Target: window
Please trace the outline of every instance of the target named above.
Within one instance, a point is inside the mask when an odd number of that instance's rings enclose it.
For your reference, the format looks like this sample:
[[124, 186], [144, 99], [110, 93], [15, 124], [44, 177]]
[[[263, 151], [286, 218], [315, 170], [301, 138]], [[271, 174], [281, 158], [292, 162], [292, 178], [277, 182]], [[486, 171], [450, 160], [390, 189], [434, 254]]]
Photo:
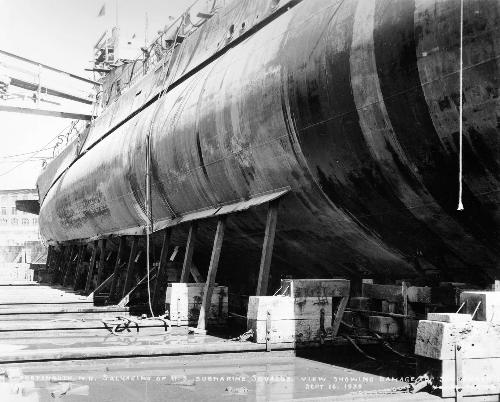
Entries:
[[18, 219], [16, 218], [12, 218], [11, 220], [11, 224], [16, 225], [18, 224]]
[[23, 218], [21, 222], [22, 222], [22, 225], [29, 225], [29, 219], [25, 218]]
[[0, 224], [3, 225], [7, 225], [8, 223], [8, 219], [6, 218], [1, 218], [0, 220]]
[[38, 219], [37, 218], [33, 218], [32, 221], [33, 225], [37, 225], [38, 223]]
[[1, 215], [7, 215], [7, 208], [5, 207], [1, 207]]
[[16, 207], [14, 207], [16, 206], [12, 207], [11, 213], [12, 215], [16, 215], [17, 213]]

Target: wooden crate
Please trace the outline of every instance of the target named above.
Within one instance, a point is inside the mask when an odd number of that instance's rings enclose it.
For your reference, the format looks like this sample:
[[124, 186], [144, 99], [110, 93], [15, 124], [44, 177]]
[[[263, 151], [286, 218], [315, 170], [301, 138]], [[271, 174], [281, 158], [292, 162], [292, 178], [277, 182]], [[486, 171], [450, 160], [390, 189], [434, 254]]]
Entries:
[[[172, 283], [168, 285], [166, 293], [166, 309], [169, 313], [170, 319], [173, 325], [186, 326], [197, 326], [205, 284], [191, 283]], [[213, 293], [208, 316], [208, 323], [211, 325], [225, 325], [228, 317], [228, 288], [224, 286], [215, 286]]]

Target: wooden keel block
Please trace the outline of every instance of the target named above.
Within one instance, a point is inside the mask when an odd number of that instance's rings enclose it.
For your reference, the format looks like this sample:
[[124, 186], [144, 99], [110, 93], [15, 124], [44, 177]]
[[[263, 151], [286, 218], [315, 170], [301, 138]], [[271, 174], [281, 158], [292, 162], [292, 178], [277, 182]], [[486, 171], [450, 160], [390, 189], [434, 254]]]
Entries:
[[438, 287], [432, 287], [431, 302], [433, 304], [440, 304], [448, 306], [460, 306], [460, 296], [462, 292], [467, 290], [471, 286], [463, 283], [441, 282]]
[[292, 297], [348, 297], [350, 292], [350, 281], [345, 279], [285, 279], [281, 281], [281, 289], [287, 289], [289, 290], [288, 294]]
[[[457, 400], [463, 400], [467, 396], [467, 400], [497, 400], [500, 393], [500, 324], [482, 321], [472, 321], [469, 314], [459, 314], [470, 317], [468, 321], [458, 322], [448, 322], [423, 320], [419, 322], [415, 347], [415, 354], [421, 356], [440, 361], [431, 365], [439, 371], [436, 375], [441, 378], [441, 389], [443, 398], [453, 398]], [[448, 319], [447, 314], [440, 314], [435, 318]], [[450, 314], [453, 320], [458, 314]], [[489, 399], [491, 395], [495, 395], [495, 399]]]
[[[201, 283], [172, 283], [168, 285], [166, 292], [166, 308], [169, 312], [172, 325], [185, 326], [196, 326], [199, 317], [205, 284]], [[215, 286], [213, 292], [209, 309], [208, 320], [209, 325], [226, 325], [228, 317], [228, 288], [224, 286]]]
[[352, 310], [364, 310], [366, 311], [371, 310], [370, 305], [370, 299], [366, 297], [351, 297], [349, 300], [348, 304], [348, 308]]
[[396, 311], [397, 303], [393, 302], [389, 302], [385, 300], [382, 300], [381, 303], [381, 311], [384, 313], [389, 313], [393, 314], [397, 312]]
[[295, 343], [320, 342], [325, 339], [332, 339], [336, 334], [337, 327], [332, 305], [333, 298], [304, 297], [296, 298], [288, 296], [251, 296], [249, 300], [247, 318], [247, 330], [253, 330], [255, 343]]
[[467, 322], [472, 321], [472, 317], [470, 314], [454, 313], [428, 313], [427, 318], [427, 320], [432, 321], [436, 321], [450, 323], [456, 323]]
[[406, 289], [407, 294], [408, 302], [413, 303], [420, 303], [429, 304], [431, 303], [432, 293], [431, 294], [432, 289], [429, 287], [423, 287], [411, 286]]
[[406, 288], [402, 285], [387, 285], [363, 283], [362, 288], [362, 293], [364, 297], [380, 300], [385, 300], [392, 303], [399, 303], [404, 301], [404, 293], [407, 297], [409, 303], [425, 303], [427, 304], [431, 302], [431, 287], [419, 287], [411, 286]]
[[475, 314], [473, 319], [479, 321], [487, 321], [500, 323], [500, 292], [490, 291], [463, 291], [460, 296], [460, 304], [465, 302], [464, 311], [469, 314]]
[[391, 317], [381, 316], [369, 316], [369, 328], [373, 331], [377, 332], [381, 334], [392, 335], [398, 335], [400, 332], [399, 324], [395, 319]]
[[[500, 358], [470, 359], [465, 358], [462, 360], [461, 387], [461, 394], [465, 401], [498, 401], [498, 394], [500, 394]], [[456, 360], [445, 360], [441, 362], [441, 390], [443, 398], [456, 397], [455, 385], [456, 381]], [[487, 399], [489, 395], [494, 395], [494, 399]]]
[[343, 315], [342, 321], [347, 324], [350, 325], [355, 325], [355, 321], [358, 314], [354, 312], [350, 311], [345, 311]]
[[352, 311], [345, 311], [343, 315], [342, 321], [347, 324], [350, 325], [361, 328], [368, 328], [368, 317], [362, 314]]
[[363, 297], [380, 300], [385, 300], [389, 302], [403, 302], [402, 286], [396, 285], [385, 285], [375, 284], [363, 283], [362, 288], [362, 293]]
[[436, 321], [421, 320], [418, 326], [415, 347], [415, 354], [420, 356], [438, 360], [454, 359], [455, 353], [455, 346], [458, 342], [462, 349], [462, 354], [464, 358], [472, 359], [493, 358], [500, 358], [500, 325], [494, 323], [475, 321], [451, 323]]

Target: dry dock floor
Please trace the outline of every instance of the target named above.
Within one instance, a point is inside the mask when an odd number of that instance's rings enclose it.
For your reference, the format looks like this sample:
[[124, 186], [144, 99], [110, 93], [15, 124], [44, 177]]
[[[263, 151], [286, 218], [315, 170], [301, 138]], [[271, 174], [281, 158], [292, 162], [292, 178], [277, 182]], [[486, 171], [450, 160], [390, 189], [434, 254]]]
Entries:
[[438, 398], [423, 393], [414, 395], [404, 392], [408, 379], [395, 376], [395, 372], [368, 365], [352, 348], [342, 355], [335, 349], [318, 350], [310, 355], [306, 352], [297, 353], [284, 347], [278, 347], [267, 353], [262, 346], [249, 342], [240, 342], [209, 335], [188, 334], [178, 329], [166, 329], [163, 322], [145, 321], [139, 330], [133, 325], [115, 334], [102, 323], [117, 316], [128, 316], [128, 310], [109, 307], [96, 308], [81, 295], [61, 288], [32, 284], [11, 286], [3, 283], [0, 287], [0, 402], [26, 401], [35, 402], [60, 400], [69, 401], [249, 401], [364, 401], [433, 400]]

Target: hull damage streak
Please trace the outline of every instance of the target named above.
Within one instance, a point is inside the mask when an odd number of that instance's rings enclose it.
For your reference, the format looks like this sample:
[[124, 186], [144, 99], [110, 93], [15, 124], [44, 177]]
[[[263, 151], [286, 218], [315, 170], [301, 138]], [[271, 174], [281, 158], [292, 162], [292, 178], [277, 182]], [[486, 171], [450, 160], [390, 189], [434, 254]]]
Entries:
[[[86, 138], [53, 167], [40, 180], [41, 207], [40, 222], [42, 234], [51, 244], [143, 233], [145, 225], [145, 171], [146, 137], [152, 136], [152, 206], [156, 230], [202, 216], [207, 217], [224, 206], [289, 190], [281, 201], [273, 262], [282, 273], [301, 271], [301, 275], [394, 278], [418, 277], [434, 271], [441, 279], [485, 283], [500, 274], [499, 260], [500, 52], [500, 3], [496, 0], [466, 0], [464, 23], [464, 211], [458, 213], [458, 131], [460, 2], [455, 0], [298, 0], [267, 24], [258, 25], [277, 1], [233, 1], [181, 44], [169, 78], [158, 68], [121, 96], [94, 122]], [[266, 212], [257, 207], [229, 218], [221, 263], [235, 280], [255, 282], [256, 270], [248, 273], [240, 257], [260, 252]], [[216, 38], [226, 38], [229, 26], [236, 35], [246, 27], [248, 36], [233, 46]], [[213, 232], [200, 229], [197, 249], [209, 252]], [[167, 84], [174, 83], [163, 96], [154, 96]]]

